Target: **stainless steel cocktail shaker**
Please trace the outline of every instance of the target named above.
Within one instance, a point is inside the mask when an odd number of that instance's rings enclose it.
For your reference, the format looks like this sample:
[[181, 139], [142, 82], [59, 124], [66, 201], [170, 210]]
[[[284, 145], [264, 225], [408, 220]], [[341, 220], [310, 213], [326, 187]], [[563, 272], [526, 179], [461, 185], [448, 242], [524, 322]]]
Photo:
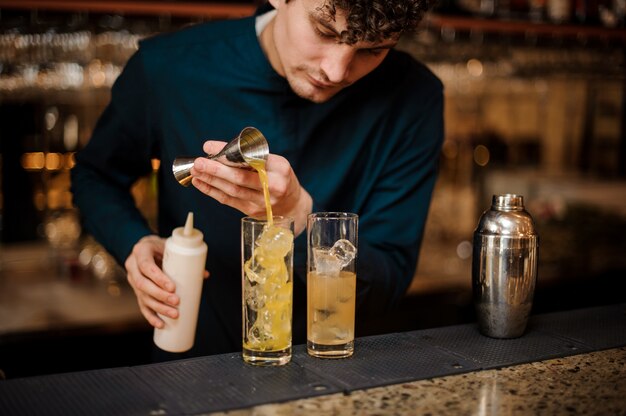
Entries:
[[538, 237], [531, 217], [524, 207], [522, 195], [506, 194], [493, 196], [491, 208], [483, 213], [474, 234], [473, 245], [472, 280], [474, 305], [476, 309], [479, 331], [486, 336], [497, 338], [513, 338], [521, 336], [525, 331], [532, 305], [537, 273]]

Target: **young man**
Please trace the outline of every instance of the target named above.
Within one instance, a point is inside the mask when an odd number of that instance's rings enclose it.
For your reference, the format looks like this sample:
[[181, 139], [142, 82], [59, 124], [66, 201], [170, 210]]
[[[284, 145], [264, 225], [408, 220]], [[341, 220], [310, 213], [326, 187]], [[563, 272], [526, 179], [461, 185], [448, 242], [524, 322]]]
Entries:
[[[111, 102], [103, 114], [88, 145], [79, 154], [72, 174], [74, 199], [83, 216], [85, 227], [125, 266], [129, 282], [135, 291], [142, 314], [155, 328], [164, 325], [156, 313], [176, 317], [178, 300], [173, 284], [160, 268], [165, 236], [182, 224], [190, 210], [209, 247], [207, 268], [211, 276], [204, 285], [195, 345], [187, 357], [241, 350], [241, 293], [240, 218], [244, 215], [264, 216], [265, 210], [261, 187], [256, 172], [230, 167], [203, 158], [196, 160], [192, 171], [194, 188], [184, 188], [175, 181], [170, 169], [173, 159], [181, 155], [215, 153], [245, 126], [257, 127], [269, 141], [270, 154], [267, 164], [273, 213], [295, 218], [294, 295], [294, 344], [305, 342], [306, 314], [306, 215], [315, 211], [345, 211], [360, 214], [357, 279], [357, 328], [366, 324], [368, 317], [379, 317], [399, 302], [413, 276], [436, 173], [443, 132], [443, 96], [441, 83], [426, 67], [393, 48], [402, 32], [414, 29], [430, 5], [429, 0], [269, 0], [274, 9], [256, 17], [204, 24], [144, 41], [113, 87]], [[160, 159], [158, 235], [150, 229], [135, 206], [128, 189], [137, 178], [151, 171], [151, 158]]]

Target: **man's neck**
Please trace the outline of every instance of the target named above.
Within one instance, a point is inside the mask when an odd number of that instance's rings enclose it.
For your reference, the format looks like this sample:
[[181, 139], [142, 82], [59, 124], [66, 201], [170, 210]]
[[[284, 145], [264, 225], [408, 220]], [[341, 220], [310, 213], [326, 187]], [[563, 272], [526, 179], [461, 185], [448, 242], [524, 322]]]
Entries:
[[274, 40], [274, 31], [275, 15], [265, 26], [261, 32], [259, 36], [259, 40], [261, 48], [267, 57], [271, 65], [276, 72], [280, 75], [284, 77], [285, 75], [284, 70], [280, 61]]

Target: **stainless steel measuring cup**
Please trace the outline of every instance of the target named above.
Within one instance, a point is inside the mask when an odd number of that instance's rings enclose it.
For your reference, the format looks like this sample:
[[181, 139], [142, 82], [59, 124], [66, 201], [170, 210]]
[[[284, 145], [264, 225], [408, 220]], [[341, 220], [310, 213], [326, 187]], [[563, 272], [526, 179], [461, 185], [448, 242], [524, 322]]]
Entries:
[[253, 127], [246, 127], [218, 153], [213, 155], [190, 157], [189, 156], [177, 157], [172, 164], [172, 171], [177, 181], [184, 186], [189, 186], [192, 178], [190, 172], [195, 159], [199, 157], [205, 157], [212, 160], [217, 160], [226, 165], [239, 167], [244, 166], [248, 166], [250, 161], [255, 160], [267, 160], [269, 152], [269, 147], [267, 141], [261, 132], [257, 129]]

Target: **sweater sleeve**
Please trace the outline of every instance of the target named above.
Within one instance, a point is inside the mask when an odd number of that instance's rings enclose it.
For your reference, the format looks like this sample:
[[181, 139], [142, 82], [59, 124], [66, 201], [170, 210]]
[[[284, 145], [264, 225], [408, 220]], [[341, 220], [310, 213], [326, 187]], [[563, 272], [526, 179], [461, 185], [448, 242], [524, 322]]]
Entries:
[[437, 175], [441, 147], [443, 140], [443, 92], [440, 88], [417, 110], [417, 116], [413, 115], [415, 120], [401, 136], [401, 140], [391, 149], [374, 190], [360, 213], [359, 224], [359, 246], [357, 266], [357, 307], [360, 313], [366, 316], [375, 316], [393, 309], [404, 295], [410, 284], [414, 275], [433, 190]]
[[137, 52], [131, 58], [113, 86], [110, 102], [97, 123], [91, 138], [86, 146], [78, 152], [75, 165], [71, 172], [71, 189], [75, 206], [79, 209], [83, 225], [86, 231], [91, 234], [122, 264], [130, 253], [134, 244], [143, 236], [153, 233], [138, 209], [130, 191], [133, 184], [137, 179], [151, 172], [151, 157], [154, 153], [150, 130], [150, 101], [148, 97], [147, 78], [142, 61], [141, 53]]

